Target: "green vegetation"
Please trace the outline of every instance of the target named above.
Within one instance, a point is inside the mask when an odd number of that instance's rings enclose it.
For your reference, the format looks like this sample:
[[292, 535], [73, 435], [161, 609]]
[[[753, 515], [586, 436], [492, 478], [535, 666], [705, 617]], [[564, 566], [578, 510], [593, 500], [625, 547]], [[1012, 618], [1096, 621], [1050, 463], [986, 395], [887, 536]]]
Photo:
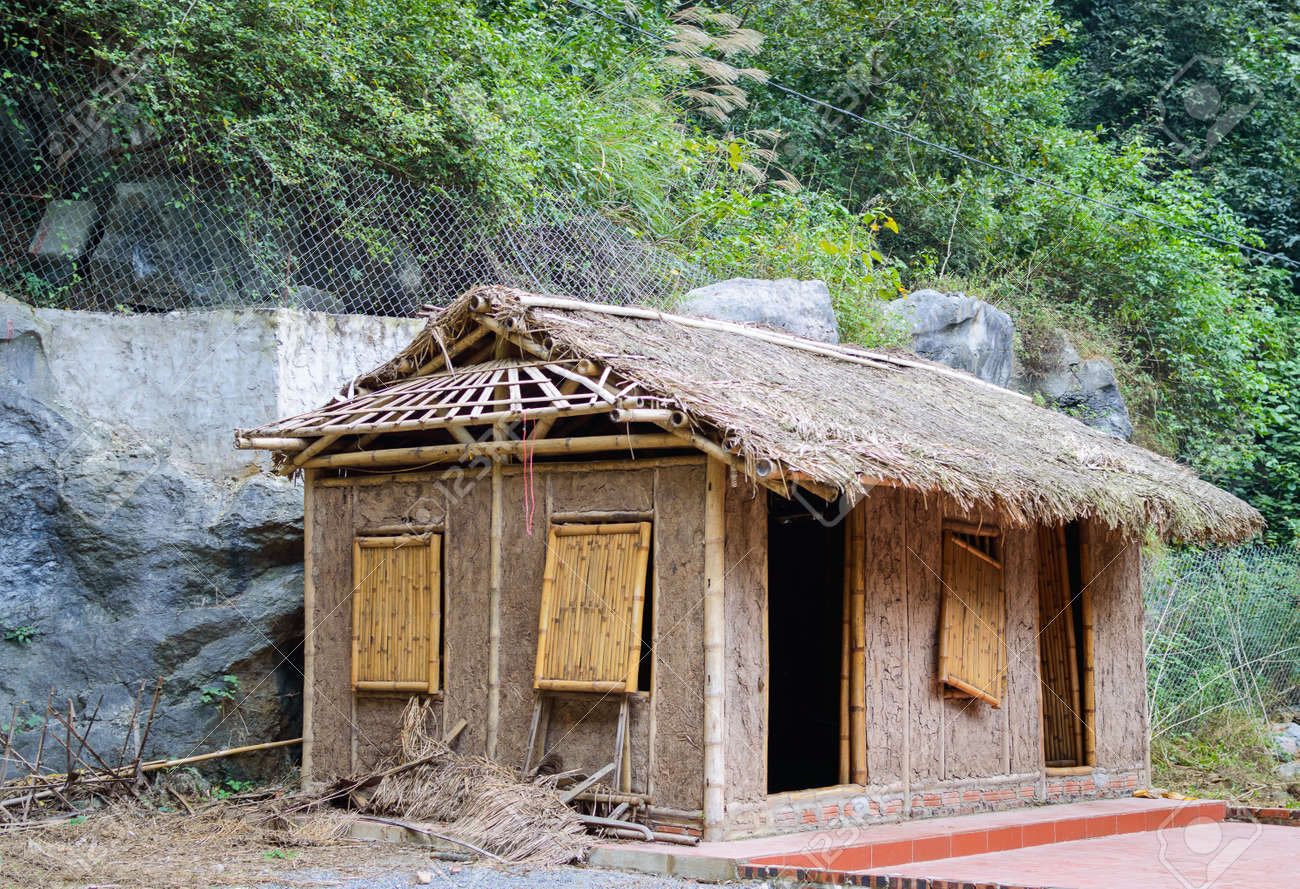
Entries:
[[227, 704], [235, 702], [236, 694], [241, 686], [241, 682], [237, 676], [228, 674], [221, 676], [216, 683], [202, 687], [199, 696], [202, 703], [222, 708]]
[[[1300, 258], [1300, 16], [1283, 0], [1104, 4], [1091, 0], [906, 0], [719, 3], [714, 12], [651, 0], [594, 6], [670, 40], [668, 44], [559, 0], [261, 0], [197, 0], [50, 0], [34, 14], [29, 4], [3, 3], [8, 77], [25, 53], [58, 45], [60, 65], [137, 75], [140, 120], [182, 169], [224, 169], [232, 181], [299, 191], [368, 227], [357, 175], [412, 181], [504, 217], [552, 194], [578, 197], [645, 242], [720, 275], [823, 277], [829, 281], [845, 337], [875, 345], [897, 341], [876, 310], [902, 288], [957, 286], [1007, 309], [1018, 322], [1022, 359], [1031, 364], [1054, 329], [1068, 330], [1082, 352], [1115, 361], [1142, 443], [1186, 462], [1263, 509], [1277, 541], [1300, 534], [1299, 298], [1288, 270], [1154, 220]], [[790, 95], [764, 82], [767, 76], [885, 126], [880, 128]], [[929, 141], [1031, 177], [1031, 181], [935, 149]], [[1246, 110], [1220, 133], [1209, 128], [1235, 108]], [[1220, 89], [1222, 106], [1206, 107], [1205, 83]]]
[[0, 637], [5, 641], [12, 642], [19, 645], [26, 645], [30, 643], [36, 634], [35, 628], [29, 625], [12, 623], [6, 620], [0, 620]]
[[[1255, 805], [1292, 808], [1300, 807], [1300, 796], [1294, 795], [1277, 773], [1278, 760], [1268, 751], [1268, 738], [1258, 717], [1235, 710], [1222, 713], [1218, 719], [1199, 728], [1195, 731], [1153, 738], [1151, 754], [1153, 784], [1157, 787], [1196, 797], [1229, 800]], [[1292, 785], [1298, 794], [1300, 788]]]

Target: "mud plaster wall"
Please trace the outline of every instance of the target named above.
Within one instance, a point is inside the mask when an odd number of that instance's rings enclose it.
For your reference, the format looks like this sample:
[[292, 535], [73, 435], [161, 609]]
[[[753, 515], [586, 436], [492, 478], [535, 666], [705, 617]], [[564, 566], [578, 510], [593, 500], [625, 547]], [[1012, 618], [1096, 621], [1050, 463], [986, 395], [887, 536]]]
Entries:
[[[513, 471], [503, 479], [503, 584], [501, 602], [501, 711], [497, 758], [508, 764], [521, 766], [536, 698], [533, 687], [542, 578], [547, 554], [550, 514], [559, 512], [648, 511], [654, 507], [655, 469], [630, 471], [574, 472], [535, 472], [530, 479]], [[621, 697], [585, 694], [554, 695], [544, 750], [555, 757], [560, 770], [579, 768], [594, 770], [613, 761]], [[630, 715], [632, 789], [645, 792], [648, 752], [648, 708], [644, 699], [634, 699]], [[525, 494], [530, 492], [536, 503], [532, 519], [532, 535], [528, 534]]]
[[[857, 508], [866, 511], [867, 611], [866, 695], [868, 786], [928, 787], [965, 780], [1034, 773], [1042, 768], [1037, 635], [1037, 539], [1032, 530], [1004, 526], [1003, 552], [1007, 621], [1007, 687], [1001, 709], [978, 702], [944, 698], [936, 682], [940, 598], [941, 530], [944, 517], [979, 521], [943, 500], [893, 488], [876, 488]], [[1096, 578], [1092, 587], [1096, 625], [1098, 766], [1109, 769], [1128, 769], [1144, 761], [1146, 744], [1138, 549], [1119, 537], [1094, 528]]]
[[[655, 509], [651, 578], [657, 595], [655, 634], [655, 693], [633, 699], [631, 714], [633, 790], [652, 792], [658, 805], [696, 810], [702, 802], [702, 632], [704, 467], [700, 465], [589, 473], [536, 468], [530, 482], [517, 467], [505, 468], [502, 493], [501, 704], [497, 759], [511, 765], [521, 764], [534, 705], [532, 685], [541, 583], [551, 513]], [[444, 525], [443, 639], [443, 695], [435, 710], [445, 727], [464, 717], [468, 723], [455, 744], [461, 753], [486, 754], [491, 498], [491, 478], [486, 473], [441, 481], [390, 481], [378, 484], [315, 488], [311, 534], [315, 640], [312, 713], [313, 757], [309, 779], [322, 780], [370, 766], [392, 750], [406, 697], [350, 694], [352, 536], [370, 529], [405, 522]], [[567, 768], [596, 769], [612, 760], [618, 707], [615, 700], [576, 695], [557, 698], [547, 735], [547, 749], [554, 749]], [[525, 490], [537, 497], [530, 536], [524, 506]], [[651, 707], [656, 708], [655, 771], [651, 776]]]
[[[310, 717], [313, 757], [305, 778], [318, 781], [368, 768], [394, 751], [406, 696], [375, 694], [352, 695], [350, 685], [352, 617], [352, 537], [389, 525], [404, 523], [443, 525], [443, 700], [435, 705], [435, 716], [445, 727], [464, 717], [469, 723], [456, 741], [457, 750], [482, 753], [486, 708], [486, 650], [481, 640], [487, 639], [487, 536], [490, 513], [490, 482], [467, 478], [441, 481], [389, 482], [381, 485], [313, 486], [313, 517], [310, 540], [314, 599], [308, 624], [314, 638], [312, 663], [308, 665], [314, 689]], [[446, 595], [451, 588], [463, 592], [454, 602]], [[445, 520], [451, 509], [460, 517], [455, 523]]]
[[725, 492], [724, 593], [725, 655], [727, 666], [724, 712], [726, 727], [725, 760], [725, 796], [728, 809], [760, 803], [766, 798], [767, 701], [766, 696], [767, 646], [768, 539], [766, 490], [732, 477]]
[[1144, 664], [1144, 643], [1140, 594], [1140, 546], [1137, 540], [1109, 530], [1099, 522], [1092, 522], [1086, 531], [1091, 543], [1091, 567], [1093, 579], [1088, 587], [1094, 615], [1094, 682], [1096, 710], [1095, 725], [1098, 766], [1108, 769], [1138, 768], [1145, 775], [1149, 732], [1146, 709], [1146, 676]]

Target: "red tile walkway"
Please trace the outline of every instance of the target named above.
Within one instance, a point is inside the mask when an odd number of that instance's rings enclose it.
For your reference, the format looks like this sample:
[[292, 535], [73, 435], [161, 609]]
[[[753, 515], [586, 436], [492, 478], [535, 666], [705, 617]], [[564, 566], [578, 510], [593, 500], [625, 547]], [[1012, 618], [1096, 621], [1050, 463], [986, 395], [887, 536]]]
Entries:
[[703, 857], [756, 865], [819, 870], [852, 871], [1051, 843], [1183, 825], [1198, 817], [1222, 820], [1226, 808], [1221, 802], [1188, 802], [1160, 799], [1124, 798], [1014, 809], [998, 812], [795, 833], [733, 841], [702, 843], [693, 847], [643, 843], [619, 843], [609, 848], [653, 852], [669, 852], [678, 858]]
[[871, 869], [868, 873], [948, 881], [957, 884], [1075, 889], [1292, 889], [1300, 885], [1300, 828], [1204, 820], [1185, 827], [1057, 843], [1053, 845]]

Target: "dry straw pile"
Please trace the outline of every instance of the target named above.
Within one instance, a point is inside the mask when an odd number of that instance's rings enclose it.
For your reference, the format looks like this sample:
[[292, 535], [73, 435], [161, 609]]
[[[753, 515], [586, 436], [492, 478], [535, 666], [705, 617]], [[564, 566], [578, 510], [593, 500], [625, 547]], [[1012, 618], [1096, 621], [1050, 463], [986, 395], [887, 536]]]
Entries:
[[594, 842], [575, 812], [562, 802], [547, 777], [526, 784], [493, 760], [454, 753], [427, 729], [434, 722], [431, 703], [412, 700], [405, 710], [397, 764], [418, 762], [422, 764], [383, 777], [365, 807], [367, 812], [411, 820], [443, 823], [443, 833], [488, 851], [508, 861], [538, 865], [566, 863], [581, 860]]

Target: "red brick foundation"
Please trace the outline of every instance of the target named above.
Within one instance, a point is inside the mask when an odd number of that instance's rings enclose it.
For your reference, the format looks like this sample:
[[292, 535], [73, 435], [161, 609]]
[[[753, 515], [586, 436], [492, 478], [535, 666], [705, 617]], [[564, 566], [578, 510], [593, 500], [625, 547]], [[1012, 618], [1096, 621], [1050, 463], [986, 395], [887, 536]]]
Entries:
[[817, 791], [773, 795], [763, 804], [728, 811], [729, 838], [821, 829], [835, 829], [913, 819], [962, 815], [1010, 809], [1022, 806], [1131, 796], [1143, 783], [1140, 770], [1110, 772], [1099, 769], [1088, 775], [1055, 776], [1027, 775], [950, 782], [934, 786], [913, 788], [908, 795], [896, 787], [883, 789], [840, 787]]

